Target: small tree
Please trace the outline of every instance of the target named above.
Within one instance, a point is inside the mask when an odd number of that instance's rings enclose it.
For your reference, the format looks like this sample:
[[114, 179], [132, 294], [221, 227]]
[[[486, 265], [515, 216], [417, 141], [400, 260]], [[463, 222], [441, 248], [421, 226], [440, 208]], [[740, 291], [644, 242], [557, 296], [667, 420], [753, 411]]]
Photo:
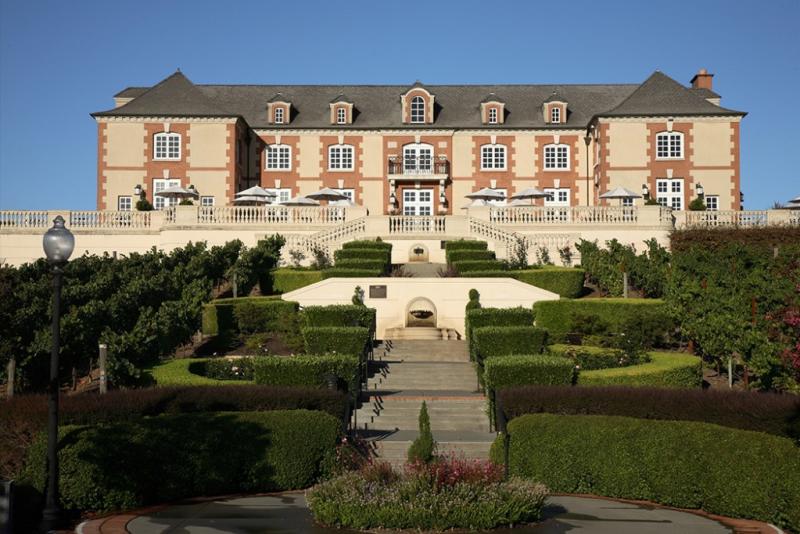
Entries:
[[702, 197], [698, 196], [689, 203], [688, 208], [691, 211], [706, 211], [707, 208]]
[[557, 249], [563, 266], [568, 267], [572, 266], [572, 260], [573, 254], [570, 246], [566, 245], [565, 247]]
[[524, 238], [517, 236], [514, 242], [511, 257], [508, 263], [510, 268], [516, 270], [525, 269], [528, 265], [528, 244]]
[[407, 458], [410, 463], [429, 463], [434, 459], [436, 450], [436, 443], [432, 434], [426, 402], [423, 400], [419, 415], [419, 435], [412, 443], [408, 450]]
[[152, 203], [151, 205], [150, 201], [145, 198], [141, 198], [141, 199], [137, 201], [135, 206], [137, 211], [151, 211], [154, 209]]
[[550, 258], [549, 251], [548, 247], [537, 247], [536, 256], [536, 260], [537, 264], [544, 265], [553, 265], [553, 264]]
[[318, 270], [322, 270], [330, 268], [332, 264], [331, 260], [326, 250], [322, 247], [318, 245], [314, 245], [312, 249], [312, 254], [313, 258], [312, 263], [312, 268]]
[[289, 251], [289, 255], [291, 260], [292, 266], [296, 268], [299, 268], [302, 262], [306, 258], [305, 254], [301, 251], [297, 249], [293, 249]]
[[365, 292], [360, 286], [356, 286], [351, 301], [353, 305], [361, 306], [365, 306], [364, 301], [364, 296]]

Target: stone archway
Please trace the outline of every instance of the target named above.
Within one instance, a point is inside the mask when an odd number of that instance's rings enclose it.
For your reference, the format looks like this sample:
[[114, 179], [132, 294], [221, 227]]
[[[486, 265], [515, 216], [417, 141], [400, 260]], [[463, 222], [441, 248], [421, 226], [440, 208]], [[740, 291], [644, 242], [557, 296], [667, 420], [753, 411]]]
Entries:
[[422, 297], [417, 297], [408, 304], [406, 310], [405, 327], [426, 327], [433, 328], [437, 327], [437, 314], [435, 305], [429, 299]]
[[429, 257], [428, 248], [424, 245], [419, 243], [415, 243], [410, 247], [409, 252], [409, 262], [429, 262]]

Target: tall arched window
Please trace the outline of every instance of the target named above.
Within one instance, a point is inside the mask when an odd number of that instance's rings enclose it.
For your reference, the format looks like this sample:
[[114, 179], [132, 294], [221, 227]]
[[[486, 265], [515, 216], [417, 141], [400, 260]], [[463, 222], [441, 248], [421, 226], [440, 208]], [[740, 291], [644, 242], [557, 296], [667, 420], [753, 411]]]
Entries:
[[329, 170], [353, 170], [354, 166], [354, 146], [338, 144], [329, 146], [329, 151], [328, 166]]
[[414, 96], [411, 101], [410, 123], [425, 123], [425, 101], [423, 97], [419, 96]]
[[672, 132], [661, 132], [656, 135], [656, 159], [683, 159], [683, 133], [674, 131]]
[[179, 160], [181, 157], [181, 138], [180, 134], [163, 132], [155, 134], [154, 139], [154, 160]]
[[499, 144], [489, 144], [481, 146], [481, 170], [504, 170], [506, 167], [506, 146]]

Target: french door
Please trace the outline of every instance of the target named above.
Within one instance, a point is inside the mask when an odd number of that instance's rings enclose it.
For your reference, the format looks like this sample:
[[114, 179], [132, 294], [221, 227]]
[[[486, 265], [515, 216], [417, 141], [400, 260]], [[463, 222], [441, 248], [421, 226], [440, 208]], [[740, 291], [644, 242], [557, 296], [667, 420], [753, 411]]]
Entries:
[[418, 216], [429, 216], [433, 214], [433, 189], [407, 189], [403, 191], [403, 215]]
[[429, 144], [415, 143], [403, 146], [404, 174], [431, 174], [433, 170], [433, 147]]

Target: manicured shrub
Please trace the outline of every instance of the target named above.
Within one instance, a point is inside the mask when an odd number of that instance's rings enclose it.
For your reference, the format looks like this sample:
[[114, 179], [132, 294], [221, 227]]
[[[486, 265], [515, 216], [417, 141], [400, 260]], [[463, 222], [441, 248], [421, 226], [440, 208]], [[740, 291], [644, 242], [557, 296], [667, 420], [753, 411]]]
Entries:
[[297, 313], [300, 305], [296, 302], [270, 299], [247, 298], [233, 304], [233, 313], [236, 324], [237, 331], [243, 334], [250, 334], [260, 332], [276, 331], [277, 322], [280, 317]]
[[485, 530], [500, 526], [529, 523], [539, 519], [547, 491], [543, 485], [515, 478], [505, 481], [502, 468], [485, 461], [453, 458], [429, 463], [414, 464], [401, 472], [394, 471], [389, 464], [381, 463], [370, 464], [358, 472], [352, 472], [319, 484], [307, 492], [308, 504], [317, 523], [332, 527], [365, 530], [399, 529], [405, 531], [444, 531], [454, 529], [469, 531]]
[[591, 370], [624, 367], [648, 362], [650, 357], [644, 354], [642, 359], [638, 357], [633, 358], [622, 350], [615, 348], [610, 348], [581, 345], [565, 345], [555, 344], [547, 347], [547, 352], [553, 355], [567, 358], [579, 369], [583, 372]]
[[357, 240], [344, 243], [342, 246], [343, 249], [374, 249], [390, 251], [392, 250], [392, 245], [393, 244], [377, 240]]
[[467, 260], [492, 260], [496, 259], [495, 252], [487, 250], [461, 249], [457, 249], [455, 250], [446, 250], [446, 259], [447, 263], [450, 263]]
[[436, 451], [436, 444], [431, 429], [430, 420], [425, 400], [423, 401], [420, 410], [418, 421], [418, 426], [419, 434], [410, 446], [407, 452], [408, 463], [429, 463], [434, 459]]
[[578, 298], [582, 294], [584, 285], [585, 271], [581, 269], [550, 266], [537, 269], [529, 269], [517, 271], [512, 271], [511, 275], [516, 279], [531, 285], [556, 293], [560, 296], [566, 298]]
[[376, 321], [376, 309], [355, 305], [328, 305], [326, 306], [308, 306], [304, 307], [303, 312], [304, 324], [309, 327], [359, 326], [369, 329], [374, 332]]
[[286, 293], [323, 280], [322, 271], [316, 270], [284, 269], [278, 269], [273, 271], [273, 290], [277, 293]]
[[480, 270], [478, 271], [469, 271], [466, 276], [473, 278], [513, 278], [514, 271], [508, 270]]
[[254, 377], [254, 366], [252, 357], [243, 357], [241, 358], [211, 358], [206, 361], [202, 373], [206, 377], [218, 380], [243, 380], [252, 381]]
[[339, 387], [352, 393], [356, 390], [358, 382], [359, 360], [356, 355], [330, 354], [328, 355], [307, 355], [287, 357], [271, 357], [259, 358], [255, 363], [255, 384], [279, 386], [305, 386], [328, 387], [328, 374], [337, 377]]
[[152, 367], [146, 372], [158, 387], [175, 386], [203, 386], [248, 384], [247, 380], [218, 380], [205, 376], [207, 362], [211, 358], [180, 358], [166, 361]]
[[382, 261], [385, 263], [391, 263], [391, 255], [390, 250], [370, 248], [344, 248], [334, 252], [334, 258], [337, 263], [341, 260], [375, 260]]
[[364, 278], [379, 277], [385, 274], [384, 270], [366, 269], [342, 268], [335, 267], [322, 271], [322, 275], [323, 279], [334, 278]]
[[499, 390], [496, 395], [508, 420], [528, 413], [547, 413], [571, 415], [617, 415], [644, 419], [685, 420], [712, 423], [728, 427], [764, 432], [800, 441], [800, 397], [792, 395], [715, 389], [677, 390], [673, 388], [608, 386], [601, 387], [519, 386]]
[[[335, 447], [340, 425], [337, 419], [327, 414], [302, 410], [287, 411], [189, 414], [170, 415], [102, 425], [61, 428], [59, 448], [61, 504], [66, 510], [93, 511], [108, 511], [133, 508], [195, 496], [228, 494], [239, 492], [258, 492], [305, 488], [317, 479], [323, 457]], [[32, 446], [23, 476], [24, 481], [43, 491], [46, 478], [46, 440], [43, 435]]]
[[[656, 299], [631, 299], [606, 298], [602, 299], [583, 299], [575, 300], [563, 299], [555, 301], [539, 301], [533, 304], [537, 325], [550, 331], [555, 341], [563, 341], [568, 333], [577, 325], [586, 323], [589, 316], [596, 316], [599, 321], [608, 325], [608, 333], [617, 334], [625, 332], [625, 324], [635, 318], [638, 322], [647, 321], [648, 327], [641, 333], [647, 335], [647, 346], [663, 346], [674, 339], [676, 324], [664, 302]], [[577, 316], [581, 320], [574, 320]]]
[[488, 244], [486, 241], [466, 240], [454, 240], [452, 241], [447, 241], [445, 245], [446, 254], [448, 251], [461, 250], [488, 250]]
[[[699, 422], [644, 420], [624, 417], [538, 414], [518, 417], [508, 424], [509, 470], [511, 475], [543, 482], [554, 492], [587, 493], [622, 498], [648, 500], [675, 507], [704, 510], [716, 514], [767, 521], [792, 530], [800, 530], [800, 452], [791, 440], [761, 433], [735, 429]], [[498, 440], [493, 448], [492, 457], [499, 460], [503, 454], [503, 442]]]
[[639, 386], [651, 386], [685, 388], [696, 388], [702, 385], [702, 363], [699, 357], [682, 353], [650, 352], [651, 362], [617, 368], [593, 370], [579, 372], [577, 381], [580, 386], [620, 385]]
[[484, 308], [472, 309], [468, 306], [465, 319], [465, 336], [467, 339], [471, 357], [474, 361], [477, 355], [477, 347], [472, 335], [473, 329], [488, 326], [531, 326], [533, 323], [533, 313], [531, 309], [521, 307], [509, 308]]
[[701, 249], [714, 250], [733, 245], [740, 245], [759, 248], [766, 251], [772, 251], [773, 247], [792, 246], [800, 242], [800, 227], [794, 226], [767, 226], [746, 228], [742, 227], [730, 228], [717, 227], [701, 228], [690, 228], [673, 231], [670, 235], [670, 247], [675, 252], [682, 252], [696, 247]]
[[539, 354], [531, 355], [513, 355], [487, 359], [484, 363], [484, 385], [489, 390], [496, 390], [507, 386], [536, 384], [545, 385], [571, 385], [573, 381], [575, 370], [574, 364], [568, 358]]
[[343, 269], [377, 270], [382, 272], [387, 268], [387, 263], [382, 260], [350, 259], [344, 259], [336, 262], [336, 268]]
[[481, 359], [514, 354], [541, 354], [546, 344], [548, 334], [546, 330], [531, 326], [489, 326], [472, 329], [472, 336], [476, 345], [477, 353]]
[[279, 296], [268, 296], [266, 297], [247, 297], [216, 299], [207, 304], [203, 304], [202, 321], [202, 331], [204, 335], [213, 336], [230, 336], [238, 332], [238, 325], [234, 313], [234, 307], [249, 304], [264, 307], [279, 307], [283, 312], [270, 311], [269, 316], [274, 317], [290, 310], [297, 311], [299, 304], [288, 301], [282, 301]]
[[370, 329], [359, 326], [336, 326], [310, 327], [301, 328], [305, 343], [305, 353], [310, 354], [320, 354], [333, 353], [360, 356], [364, 353], [370, 338]]
[[469, 276], [469, 273], [473, 271], [498, 271], [506, 269], [507, 267], [505, 263], [499, 260], [464, 260], [460, 261], [454, 262], [450, 265], [452, 265], [461, 276]]

